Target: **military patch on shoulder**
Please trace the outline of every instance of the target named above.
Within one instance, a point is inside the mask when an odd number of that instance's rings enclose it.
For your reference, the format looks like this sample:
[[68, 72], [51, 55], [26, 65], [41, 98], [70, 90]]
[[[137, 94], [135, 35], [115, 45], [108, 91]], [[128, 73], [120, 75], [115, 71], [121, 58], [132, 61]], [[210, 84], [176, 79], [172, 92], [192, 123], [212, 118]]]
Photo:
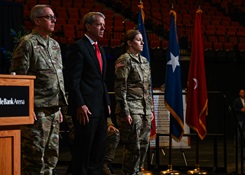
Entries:
[[59, 50], [59, 47], [55, 45], [51, 48], [54, 50]]
[[116, 68], [123, 67], [125, 66], [125, 62], [123, 61], [121, 61], [117, 63], [116, 64], [115, 66], [118, 67]]

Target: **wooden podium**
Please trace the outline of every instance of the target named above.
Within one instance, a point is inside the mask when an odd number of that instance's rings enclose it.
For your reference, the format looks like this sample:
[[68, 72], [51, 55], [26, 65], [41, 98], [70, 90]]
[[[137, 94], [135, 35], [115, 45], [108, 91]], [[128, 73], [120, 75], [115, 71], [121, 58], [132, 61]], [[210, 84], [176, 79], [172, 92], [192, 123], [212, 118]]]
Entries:
[[35, 76], [17, 75], [0, 75], [0, 175], [21, 175], [21, 133], [20, 129], [21, 125], [33, 124], [34, 120], [33, 116], [34, 112], [34, 82]]

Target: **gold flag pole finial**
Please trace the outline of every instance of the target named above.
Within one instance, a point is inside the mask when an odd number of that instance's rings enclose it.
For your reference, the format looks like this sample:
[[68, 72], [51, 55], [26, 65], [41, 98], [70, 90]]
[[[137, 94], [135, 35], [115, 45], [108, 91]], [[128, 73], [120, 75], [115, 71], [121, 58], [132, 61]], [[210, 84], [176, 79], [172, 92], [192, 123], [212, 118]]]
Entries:
[[145, 16], [144, 9], [143, 11], [144, 6], [143, 8], [143, 4], [142, 0], [140, 0], [140, 5], [137, 6], [140, 8], [142, 16], [142, 20], [144, 23]]
[[171, 13], [174, 17], [174, 21], [176, 26], [177, 16], [176, 12], [172, 9], [171, 9], [169, 13], [171, 16]]
[[199, 2], [197, 11], [195, 12], [198, 13], [202, 13], [200, 2]]
[[174, 10], [174, 6], [175, 0], [172, 0], [172, 1], [169, 14], [171, 14], [169, 15], [173, 14], [175, 23], [176, 24], [177, 19], [177, 15], [175, 11]]

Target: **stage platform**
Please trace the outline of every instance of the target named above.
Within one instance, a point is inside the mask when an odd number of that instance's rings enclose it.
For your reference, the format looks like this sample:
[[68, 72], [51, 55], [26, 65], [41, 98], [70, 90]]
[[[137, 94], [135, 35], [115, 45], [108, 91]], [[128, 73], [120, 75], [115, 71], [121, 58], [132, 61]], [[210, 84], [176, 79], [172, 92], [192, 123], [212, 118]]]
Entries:
[[[218, 175], [235, 174], [237, 175], [241, 173], [240, 162], [240, 146], [238, 149], [238, 157], [239, 155], [238, 164], [238, 172], [236, 172], [236, 147], [233, 139], [227, 140], [226, 160], [224, 156], [224, 143], [223, 139], [218, 140], [215, 144], [213, 139], [204, 139], [203, 141], [199, 141], [199, 161], [200, 169], [205, 171], [209, 174]], [[186, 148], [182, 149], [180, 148], [176, 148], [171, 150], [172, 154], [171, 159], [173, 170], [177, 170], [183, 175], [187, 174], [188, 170], [194, 170], [196, 162], [196, 144], [195, 140], [191, 144], [190, 148]], [[146, 162], [145, 167], [151, 171], [155, 175], [160, 175], [160, 171], [167, 171], [169, 162], [169, 157], [170, 152], [168, 147], [164, 147], [159, 149], [159, 163], [156, 162], [156, 157], [155, 155], [156, 151], [154, 148], [150, 149], [150, 153]], [[60, 145], [60, 158], [58, 164], [56, 168], [56, 173], [59, 175], [70, 175], [69, 166], [71, 157], [69, 145], [64, 138]], [[117, 149], [115, 158], [112, 165], [114, 173], [119, 175], [121, 170], [122, 150], [123, 149], [120, 143]], [[225, 169], [225, 161], [227, 165]]]

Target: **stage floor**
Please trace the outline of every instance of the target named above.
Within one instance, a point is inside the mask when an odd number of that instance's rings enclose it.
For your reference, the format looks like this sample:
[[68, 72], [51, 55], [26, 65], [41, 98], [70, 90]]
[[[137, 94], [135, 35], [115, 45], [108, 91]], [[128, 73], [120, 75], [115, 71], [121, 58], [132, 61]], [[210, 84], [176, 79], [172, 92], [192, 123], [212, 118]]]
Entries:
[[[217, 140], [215, 144], [213, 139], [204, 139], [203, 141], [199, 141], [199, 161], [200, 169], [207, 172], [209, 174], [222, 175], [229, 174], [241, 174], [241, 170], [240, 166], [241, 162], [240, 155], [240, 146], [238, 149], [238, 173], [236, 171], [236, 148], [233, 140], [227, 140], [227, 152], [226, 150], [227, 158], [227, 174], [225, 169], [224, 148], [224, 139]], [[168, 164], [171, 162], [173, 169], [179, 171], [182, 175], [187, 174], [188, 170], [194, 170], [195, 167], [197, 154], [196, 153], [196, 143], [194, 139], [190, 144], [190, 148], [183, 148], [185, 149], [178, 148], [172, 149], [171, 152], [172, 153], [169, 157], [170, 151], [168, 147], [164, 147], [159, 150], [159, 163], [156, 162], [156, 150], [153, 148], [151, 149], [146, 161], [145, 168], [151, 171], [154, 175], [158, 175], [162, 171], [166, 171], [168, 168]], [[71, 158], [69, 143], [63, 138], [60, 145], [60, 156], [56, 171], [58, 175], [67, 175], [71, 174], [69, 170], [69, 166]], [[116, 155], [112, 165], [114, 173], [120, 174], [121, 169], [122, 151], [123, 149], [120, 143], [116, 151]], [[172, 161], [169, 161], [170, 156]], [[217, 145], [217, 147], [214, 146]]]

